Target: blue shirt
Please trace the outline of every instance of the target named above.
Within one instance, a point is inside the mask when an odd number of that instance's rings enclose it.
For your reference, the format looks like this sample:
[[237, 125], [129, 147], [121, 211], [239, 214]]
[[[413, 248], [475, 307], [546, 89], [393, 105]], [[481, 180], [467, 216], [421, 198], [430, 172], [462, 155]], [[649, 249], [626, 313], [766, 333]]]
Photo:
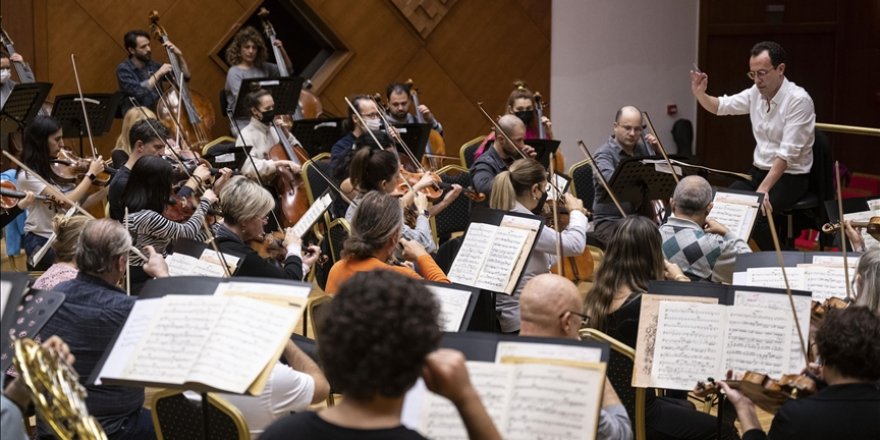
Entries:
[[[652, 153], [642, 140], [637, 141], [632, 156], [628, 154], [619, 144], [612, 135], [606, 143], [599, 147], [594, 156], [596, 168], [601, 172], [610, 186], [610, 180], [620, 163], [625, 159], [632, 157], [651, 156]], [[622, 218], [616, 207], [608, 196], [598, 177], [594, 176], [594, 189], [595, 193], [593, 209], [593, 218], [596, 223]], [[623, 210], [629, 214], [635, 213], [634, 207], [628, 202], [620, 200]]]
[[122, 116], [133, 106], [129, 100], [129, 96], [135, 98], [140, 106], [155, 109], [156, 103], [161, 99], [156, 87], [150, 89], [149, 82], [149, 77], [161, 67], [157, 62], [151, 60], [146, 63], [144, 69], [138, 69], [129, 57], [117, 66], [116, 73], [119, 89], [123, 96], [123, 98], [120, 104]]
[[[114, 434], [128, 417], [140, 410], [144, 402], [144, 389], [118, 386], [93, 386], [86, 383], [111, 341], [127, 318], [136, 301], [135, 297], [127, 296], [121, 289], [107, 283], [101, 279], [80, 271], [75, 279], [58, 284], [54, 290], [64, 293], [66, 297], [63, 303], [39, 334], [44, 340], [53, 335], [57, 335], [65, 341], [76, 359], [74, 367], [79, 376], [80, 382], [87, 388], [88, 395], [85, 401], [90, 414], [98, 420], [108, 435]], [[49, 432], [47, 426], [42, 425], [41, 434]]]

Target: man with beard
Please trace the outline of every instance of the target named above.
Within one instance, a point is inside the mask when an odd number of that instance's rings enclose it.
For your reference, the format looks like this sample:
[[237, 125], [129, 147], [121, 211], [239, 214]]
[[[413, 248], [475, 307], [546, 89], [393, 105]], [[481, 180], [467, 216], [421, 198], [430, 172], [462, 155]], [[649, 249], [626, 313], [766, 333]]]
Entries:
[[[172, 66], [167, 63], [161, 65], [152, 60], [151, 43], [150, 35], [146, 31], [140, 30], [133, 30], [126, 33], [124, 37], [124, 46], [130, 56], [117, 66], [116, 74], [119, 88], [122, 93], [121, 114], [125, 114], [132, 105], [129, 98], [134, 97], [139, 105], [154, 109], [160, 97], [157, 86], [172, 70]], [[190, 72], [180, 50], [168, 40], [165, 45], [177, 55], [183, 75], [187, 81], [190, 77]], [[174, 79], [175, 83], [180, 79]]]

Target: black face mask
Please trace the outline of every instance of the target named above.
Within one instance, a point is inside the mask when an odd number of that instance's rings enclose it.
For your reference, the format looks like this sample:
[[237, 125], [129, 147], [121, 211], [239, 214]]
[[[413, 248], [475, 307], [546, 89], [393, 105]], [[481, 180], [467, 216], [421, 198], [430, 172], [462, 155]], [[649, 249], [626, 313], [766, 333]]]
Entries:
[[532, 210], [532, 213], [538, 215], [542, 215], [544, 206], [548, 198], [548, 192], [544, 191], [541, 197], [538, 202], [537, 206]]
[[262, 112], [260, 120], [263, 124], [269, 125], [274, 119], [275, 115], [274, 110], [269, 110]]
[[533, 110], [529, 110], [525, 111], [518, 111], [514, 113], [526, 126], [530, 125], [534, 119], [535, 113]]

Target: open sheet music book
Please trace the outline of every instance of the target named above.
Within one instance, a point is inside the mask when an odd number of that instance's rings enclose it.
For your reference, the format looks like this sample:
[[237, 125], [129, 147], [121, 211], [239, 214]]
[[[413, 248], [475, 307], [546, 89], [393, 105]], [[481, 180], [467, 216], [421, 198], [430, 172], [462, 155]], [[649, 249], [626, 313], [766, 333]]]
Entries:
[[[562, 439], [594, 439], [596, 432], [606, 365], [601, 359], [602, 352], [597, 348], [543, 344], [502, 342], [498, 344], [497, 362], [468, 360], [467, 365], [470, 378], [490, 416], [504, 438], [515, 439], [557, 438]], [[468, 439], [467, 432], [457, 411], [450, 401], [427, 390], [423, 381], [419, 381], [407, 394], [402, 415], [403, 423], [426, 437], [439, 440]], [[515, 356], [551, 354], [549, 358]], [[508, 344], [503, 354], [501, 344]]]
[[[735, 286], [725, 286], [732, 290], [733, 305], [722, 304], [718, 298], [696, 296], [644, 294], [642, 300], [632, 384], [637, 387], [653, 387], [686, 390], [692, 389], [698, 381], [704, 381], [709, 377], [722, 378], [728, 369], [740, 374], [748, 370], [777, 376], [802, 371], [805, 363], [788, 298], [785, 294], [755, 291]], [[806, 338], [809, 333], [810, 299], [804, 295], [794, 295], [795, 307], [801, 329]]]
[[[841, 265], [817, 264], [799, 264], [795, 267], [786, 267], [785, 272], [791, 289], [811, 291], [813, 301], [823, 302], [830, 297], [846, 298], [847, 287], [845, 274], [841, 258]], [[736, 275], [734, 283], [749, 286], [758, 286], [780, 288], [786, 288], [780, 267], [759, 267], [757, 268], [748, 268], [745, 272]], [[857, 265], [857, 260], [855, 264], [849, 263], [849, 281], [854, 280], [855, 272]]]
[[317, 198], [303, 215], [297, 223], [293, 226], [294, 232], [298, 237], [302, 237], [309, 229], [331, 205], [333, 201], [332, 193], [328, 190], [324, 194]]
[[[200, 258], [196, 258], [181, 252], [176, 252], [167, 256], [165, 260], [168, 267], [169, 276], [173, 277], [180, 276], [200, 276], [225, 277], [226, 273], [223, 268], [223, 264], [215, 251], [211, 248], [207, 248], [202, 251]], [[234, 273], [238, 263], [239, 257], [225, 253], [223, 255], [230, 273]]]
[[442, 331], [447, 332], [457, 332], [461, 330], [463, 321], [467, 313], [471, 301], [472, 291], [452, 286], [442, 286], [435, 284], [428, 284], [427, 287], [434, 295], [440, 307], [440, 313], [439, 320]]
[[713, 201], [713, 207], [708, 217], [714, 219], [726, 227], [731, 231], [739, 238], [748, 241], [754, 224], [759, 212], [760, 207], [763, 202], [763, 195], [758, 193], [717, 189]]
[[492, 224], [473, 220], [473, 216], [459, 251], [447, 275], [452, 282], [497, 292], [512, 294], [543, 224], [537, 217], [513, 215], [494, 210], [480, 210], [501, 216], [499, 224]]

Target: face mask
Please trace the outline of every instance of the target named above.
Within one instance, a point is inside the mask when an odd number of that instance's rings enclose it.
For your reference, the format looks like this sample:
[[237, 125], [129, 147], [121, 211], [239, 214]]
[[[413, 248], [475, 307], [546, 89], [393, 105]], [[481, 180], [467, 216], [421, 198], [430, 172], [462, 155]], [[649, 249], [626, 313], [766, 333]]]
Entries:
[[534, 111], [530, 110], [526, 111], [518, 111], [514, 113], [526, 126], [530, 125], [534, 118]]
[[543, 212], [543, 208], [545, 204], [548, 197], [548, 192], [544, 191], [543, 190], [541, 198], [538, 201], [538, 203], [536, 207], [531, 212], [537, 215], [541, 215]]
[[275, 115], [274, 110], [269, 110], [262, 112], [262, 117], [261, 115], [260, 121], [264, 124], [269, 125], [274, 119]]
[[0, 82], [5, 83], [11, 76], [11, 70], [9, 69], [0, 69]]
[[371, 131], [377, 131], [381, 130], [381, 120], [377, 118], [372, 118], [374, 119], [365, 119], [365, 121], [367, 128]]

